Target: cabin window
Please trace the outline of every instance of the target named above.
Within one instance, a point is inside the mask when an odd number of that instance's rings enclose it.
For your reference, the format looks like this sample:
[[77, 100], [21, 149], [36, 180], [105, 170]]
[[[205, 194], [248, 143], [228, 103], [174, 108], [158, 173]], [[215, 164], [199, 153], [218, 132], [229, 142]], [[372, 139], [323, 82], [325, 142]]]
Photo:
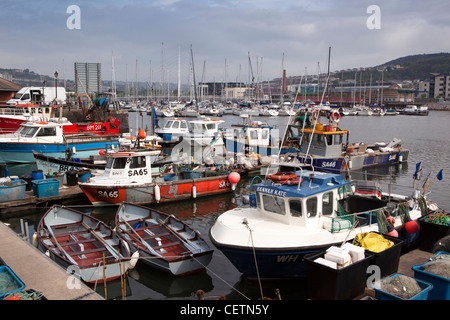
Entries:
[[318, 134], [316, 135], [315, 136], [315, 141], [317, 145], [323, 145], [325, 144], [324, 139], [324, 137], [322, 135]]
[[35, 133], [36, 133], [39, 128], [31, 127], [29, 127], [28, 130], [26, 128], [22, 133], [24, 137], [33, 137]]
[[342, 137], [344, 136], [340, 135], [336, 135], [334, 136], [335, 138], [334, 144], [337, 145], [341, 144], [342, 142]]
[[302, 215], [302, 205], [300, 200], [289, 200], [289, 204], [290, 212], [293, 217], [301, 217]]
[[344, 198], [344, 187], [340, 186], [338, 190], [339, 196], [340, 199]]
[[175, 121], [172, 126], [172, 128], [176, 128], [174, 129], [179, 128], [179, 124], [181, 124], [177, 121]]
[[187, 123], [183, 121], [182, 123], [181, 121], [181, 126], [180, 127], [184, 129], [188, 128], [187, 127]]
[[308, 218], [315, 217], [317, 212], [317, 199], [318, 198], [315, 197], [307, 199], [306, 204], [307, 214]]
[[54, 127], [47, 127], [49, 128], [41, 127], [39, 131], [36, 136], [56, 136], [56, 128]]
[[262, 139], [267, 139], [269, 135], [268, 130], [263, 130], [262, 133]]
[[165, 128], [170, 128], [172, 125], [173, 121], [169, 121], [165, 124]]
[[125, 168], [125, 166], [127, 162], [127, 158], [115, 158], [113, 165], [113, 169], [121, 169]]
[[345, 184], [345, 189], [346, 195], [350, 195], [353, 194], [352, 186], [351, 184], [347, 184], [346, 186]]
[[145, 156], [137, 156], [139, 157], [134, 157], [131, 159], [130, 168], [130, 169], [139, 168], [144, 168], [146, 167], [146, 163]]
[[325, 215], [331, 215], [333, 212], [333, 192], [331, 192], [323, 194], [322, 199], [322, 214]]
[[31, 96], [27, 93], [25, 94], [21, 97], [21, 100], [28, 100], [30, 97]]
[[211, 130], [215, 129], [215, 124], [206, 124], [206, 128], [209, 130]]
[[256, 130], [252, 130], [248, 133], [250, 133], [250, 138], [253, 139], [258, 139], [258, 134]]
[[331, 135], [327, 135], [326, 137], [327, 145], [332, 145], [333, 143], [333, 136]]
[[263, 206], [265, 211], [267, 211], [283, 215], [285, 215], [286, 212], [285, 207], [284, 198], [274, 197], [276, 196], [267, 195], [263, 194], [262, 196]]

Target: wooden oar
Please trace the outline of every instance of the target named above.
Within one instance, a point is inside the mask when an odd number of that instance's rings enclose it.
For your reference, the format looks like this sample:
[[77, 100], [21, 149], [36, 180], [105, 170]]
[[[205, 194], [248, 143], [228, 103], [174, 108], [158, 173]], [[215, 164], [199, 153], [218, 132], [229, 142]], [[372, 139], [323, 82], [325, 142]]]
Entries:
[[199, 249], [194, 247], [188, 240], [181, 235], [169, 225], [167, 224], [158, 217], [157, 220], [160, 224], [161, 225], [167, 228], [169, 231], [170, 232], [181, 241], [185, 243], [185, 244], [191, 252], [194, 252], [199, 250]]
[[116, 249], [115, 249], [105, 240], [100, 236], [90, 227], [84, 222], [82, 221], [81, 223], [83, 227], [84, 227], [98, 240], [103, 243], [108, 251], [114, 256], [116, 260], [119, 259], [119, 254]]
[[52, 228], [45, 225], [46, 228], [42, 229], [44, 230], [51, 236], [55, 243], [59, 251], [67, 257], [69, 261], [75, 265], [78, 265], [78, 263], [65, 251], [59, 243], [54, 235], [52, 230], [50, 229]]
[[[150, 252], [160, 257], [162, 257], [162, 255], [161, 255], [154, 250], [146, 241], [141, 238], [141, 237], [131, 226], [123, 217], [121, 217], [122, 221], [127, 225], [129, 229], [131, 229], [138, 238], [137, 240], [134, 236], [134, 238], [144, 245]], [[120, 228], [120, 225], [119, 226]]]

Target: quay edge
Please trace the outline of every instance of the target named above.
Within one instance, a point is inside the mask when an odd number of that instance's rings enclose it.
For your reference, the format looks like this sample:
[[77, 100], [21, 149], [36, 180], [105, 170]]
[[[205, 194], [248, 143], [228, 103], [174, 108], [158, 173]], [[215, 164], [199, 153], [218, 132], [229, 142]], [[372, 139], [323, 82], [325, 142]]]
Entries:
[[79, 288], [73, 289], [68, 288], [67, 283], [68, 275], [65, 270], [28, 242], [21, 239], [16, 233], [3, 223], [0, 223], [0, 256], [3, 260], [25, 284], [25, 289], [32, 289], [39, 292], [42, 292], [47, 300], [104, 300], [103, 297], [81, 282]]

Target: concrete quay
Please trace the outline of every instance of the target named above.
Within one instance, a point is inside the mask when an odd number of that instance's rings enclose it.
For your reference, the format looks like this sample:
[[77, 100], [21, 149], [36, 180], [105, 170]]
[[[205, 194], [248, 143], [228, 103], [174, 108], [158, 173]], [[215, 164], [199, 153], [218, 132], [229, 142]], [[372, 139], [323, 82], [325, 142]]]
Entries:
[[67, 286], [67, 281], [69, 276], [64, 269], [28, 242], [23, 240], [12, 230], [3, 223], [0, 222], [0, 256], [3, 260], [25, 284], [25, 290], [30, 289], [43, 293], [47, 300], [104, 300], [103, 297], [81, 282], [79, 288], [71, 289]]

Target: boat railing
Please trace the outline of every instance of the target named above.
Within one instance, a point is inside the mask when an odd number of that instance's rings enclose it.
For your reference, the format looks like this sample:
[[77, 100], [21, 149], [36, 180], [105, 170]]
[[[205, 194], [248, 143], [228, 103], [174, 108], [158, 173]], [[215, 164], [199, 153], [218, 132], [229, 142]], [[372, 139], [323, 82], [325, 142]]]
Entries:
[[382, 213], [383, 208], [379, 208], [361, 212], [349, 214], [343, 211], [340, 206], [337, 217], [331, 219], [331, 226], [329, 230], [332, 233], [339, 232], [345, 230], [351, 229], [354, 225], [358, 227], [368, 226], [371, 225], [378, 224], [378, 220], [377, 218], [378, 214]]

